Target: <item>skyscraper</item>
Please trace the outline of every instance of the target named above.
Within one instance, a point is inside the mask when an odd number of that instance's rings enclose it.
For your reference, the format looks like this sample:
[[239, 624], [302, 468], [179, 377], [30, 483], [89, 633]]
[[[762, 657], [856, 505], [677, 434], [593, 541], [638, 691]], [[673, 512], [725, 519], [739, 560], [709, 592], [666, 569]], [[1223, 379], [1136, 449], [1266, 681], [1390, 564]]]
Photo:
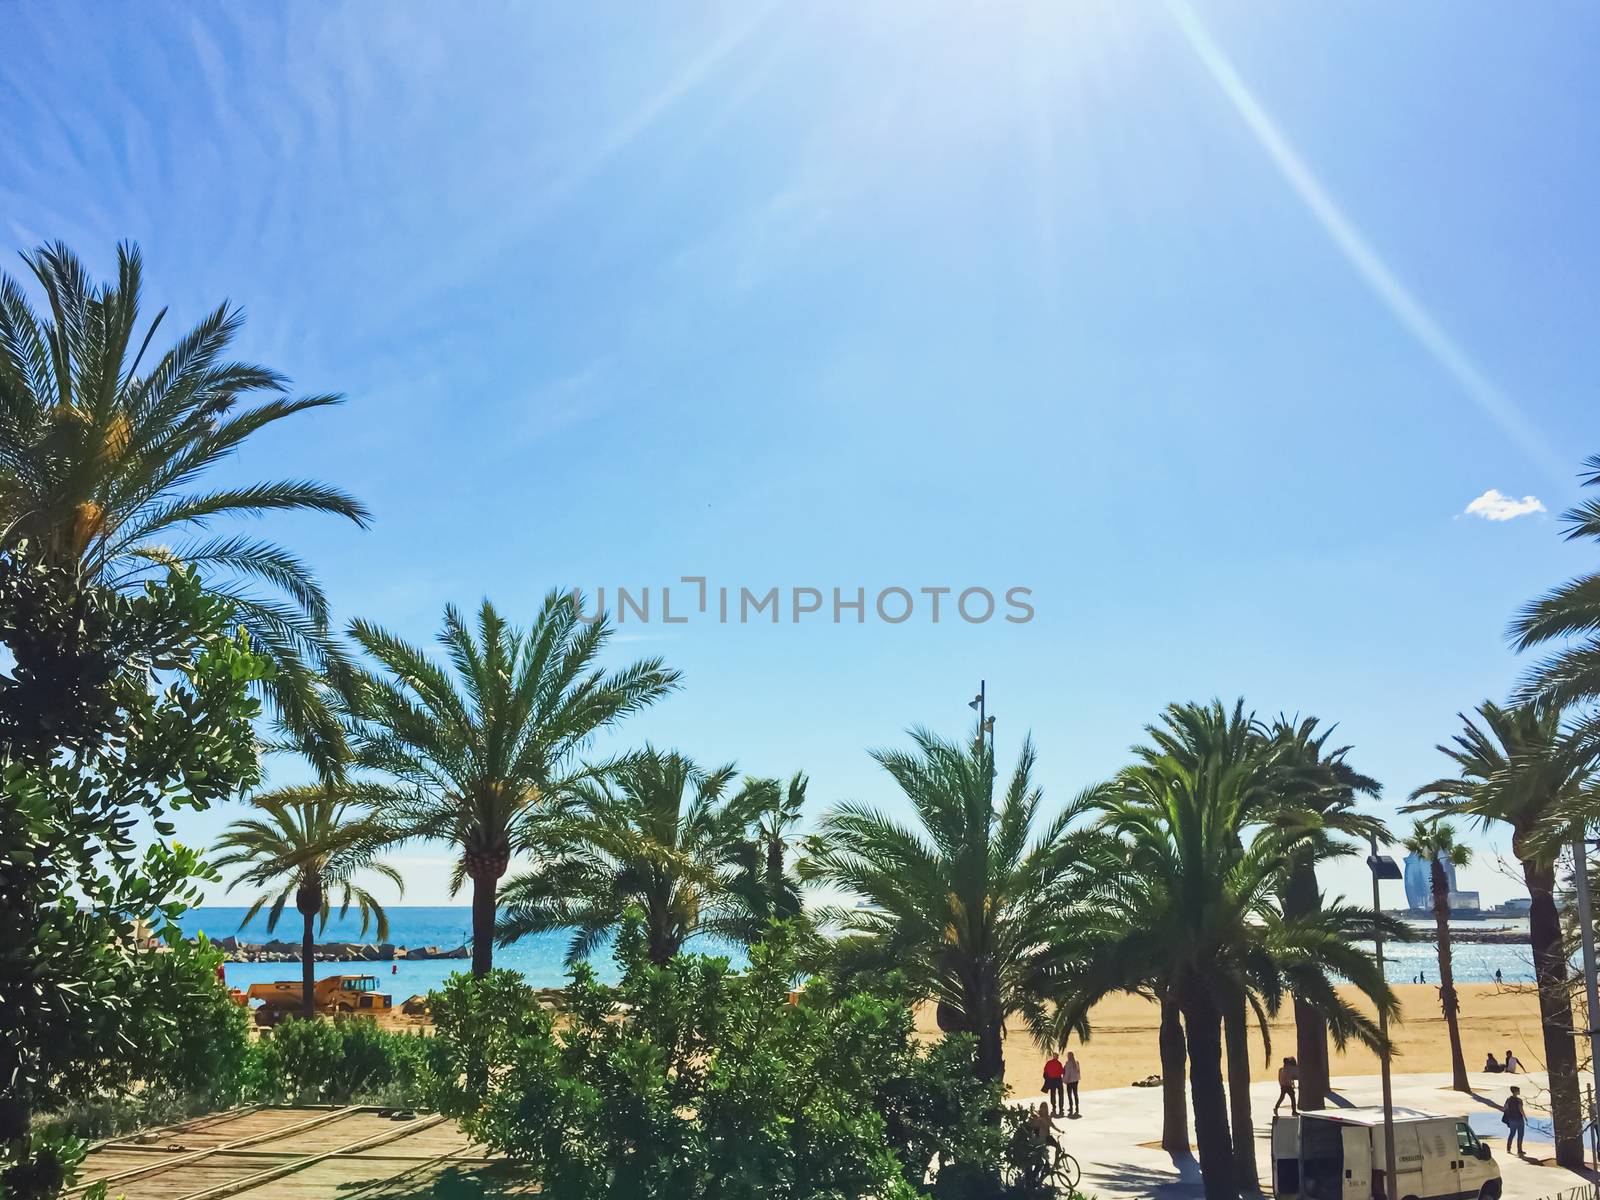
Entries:
[[[1408, 908], [1415, 910], [1432, 911], [1431, 860], [1425, 859], [1416, 852], [1411, 852], [1404, 861], [1403, 882]], [[1443, 861], [1443, 867], [1447, 882], [1447, 889], [1452, 892], [1458, 890], [1454, 863]]]

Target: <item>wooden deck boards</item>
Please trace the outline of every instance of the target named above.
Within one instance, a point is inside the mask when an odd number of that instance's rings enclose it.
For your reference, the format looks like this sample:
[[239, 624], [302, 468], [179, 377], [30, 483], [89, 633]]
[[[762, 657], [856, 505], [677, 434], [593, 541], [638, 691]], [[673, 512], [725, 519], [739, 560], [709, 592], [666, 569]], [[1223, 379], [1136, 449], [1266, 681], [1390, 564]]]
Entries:
[[453, 1122], [426, 1115], [400, 1122], [369, 1107], [299, 1108], [265, 1107], [219, 1114], [103, 1143], [91, 1152], [71, 1196], [77, 1196], [98, 1180], [108, 1181], [110, 1194], [138, 1200], [384, 1200], [441, 1195], [483, 1198], [531, 1194], [512, 1179], [507, 1166], [473, 1145]]

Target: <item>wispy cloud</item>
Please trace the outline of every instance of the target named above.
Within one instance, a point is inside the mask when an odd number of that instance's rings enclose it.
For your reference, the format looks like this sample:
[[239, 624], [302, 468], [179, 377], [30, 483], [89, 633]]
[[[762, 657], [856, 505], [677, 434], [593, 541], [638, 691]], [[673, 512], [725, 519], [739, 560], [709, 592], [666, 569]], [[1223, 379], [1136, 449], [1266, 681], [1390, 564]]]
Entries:
[[529, 443], [549, 437], [593, 418], [605, 409], [607, 398], [603, 384], [609, 362], [599, 357], [576, 370], [537, 387], [532, 394], [520, 396], [506, 405], [507, 421], [502, 431], [506, 450], [521, 450]]
[[1525, 496], [1519, 500], [1492, 488], [1472, 500], [1464, 510], [1464, 514], [1476, 516], [1489, 521], [1507, 521], [1523, 516], [1547, 511], [1545, 505], [1535, 496]]
[[1284, 179], [1360, 277], [1396, 319], [1478, 407], [1534, 461], [1565, 486], [1567, 475], [1562, 456], [1532, 427], [1509, 396], [1502, 391], [1427, 310], [1340, 207], [1240, 75], [1186, 0], [1168, 0], [1167, 6], [1197, 56]]

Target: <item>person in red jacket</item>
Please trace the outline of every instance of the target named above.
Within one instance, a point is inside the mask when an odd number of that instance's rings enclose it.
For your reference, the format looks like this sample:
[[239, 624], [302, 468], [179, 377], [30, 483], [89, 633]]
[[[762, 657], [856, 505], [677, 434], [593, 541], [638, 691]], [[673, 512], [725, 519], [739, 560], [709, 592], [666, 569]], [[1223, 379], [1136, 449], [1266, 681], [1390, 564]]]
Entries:
[[1063, 1081], [1065, 1069], [1057, 1053], [1052, 1052], [1043, 1069], [1044, 1082], [1044, 1090], [1049, 1101], [1051, 1116], [1064, 1116], [1063, 1093]]

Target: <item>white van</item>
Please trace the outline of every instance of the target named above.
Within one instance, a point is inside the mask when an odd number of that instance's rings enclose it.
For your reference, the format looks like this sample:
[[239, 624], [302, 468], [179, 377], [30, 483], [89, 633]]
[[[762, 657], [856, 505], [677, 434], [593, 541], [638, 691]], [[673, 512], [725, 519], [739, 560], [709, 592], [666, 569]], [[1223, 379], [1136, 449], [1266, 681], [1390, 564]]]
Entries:
[[1279, 1200], [1497, 1200], [1501, 1195], [1501, 1175], [1488, 1146], [1471, 1130], [1466, 1119], [1399, 1107], [1393, 1110], [1398, 1187], [1391, 1193], [1384, 1189], [1385, 1157], [1383, 1109], [1371, 1107], [1313, 1111], [1294, 1117], [1274, 1117], [1271, 1136], [1273, 1190]]

